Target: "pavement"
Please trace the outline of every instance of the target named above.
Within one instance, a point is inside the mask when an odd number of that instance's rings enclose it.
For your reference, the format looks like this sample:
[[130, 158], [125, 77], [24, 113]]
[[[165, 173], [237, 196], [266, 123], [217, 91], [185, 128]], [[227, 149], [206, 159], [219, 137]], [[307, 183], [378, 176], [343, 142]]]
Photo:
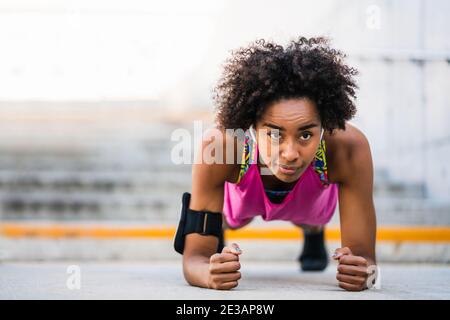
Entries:
[[189, 286], [182, 276], [181, 261], [137, 262], [128, 261], [106, 262], [69, 261], [65, 262], [8, 262], [0, 263], [0, 299], [175, 299], [180, 300], [237, 299], [249, 299], [253, 300], [266, 299], [280, 300], [303, 299], [438, 299], [450, 299], [450, 264], [396, 264], [388, 263], [380, 265], [381, 281], [379, 289], [372, 289], [361, 292], [348, 292], [338, 287], [335, 279], [336, 263], [332, 262], [324, 272], [314, 273], [300, 272], [296, 262], [282, 262], [272, 263], [241, 260], [242, 268], [242, 278], [238, 287], [229, 291], [220, 291]]

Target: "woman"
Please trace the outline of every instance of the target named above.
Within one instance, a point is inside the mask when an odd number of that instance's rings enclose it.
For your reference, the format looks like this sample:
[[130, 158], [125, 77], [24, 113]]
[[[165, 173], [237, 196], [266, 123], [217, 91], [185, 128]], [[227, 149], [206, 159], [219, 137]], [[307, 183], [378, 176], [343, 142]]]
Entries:
[[[231, 161], [216, 162], [202, 161], [193, 165], [192, 194], [184, 193], [182, 215], [176, 237], [175, 247], [183, 256], [183, 269], [185, 278], [190, 285], [215, 289], [230, 289], [236, 287], [241, 276], [239, 258], [242, 251], [236, 243], [224, 248], [222, 229], [222, 216], [224, 228], [240, 228], [259, 215], [265, 220], [285, 220], [303, 228], [305, 237], [303, 252], [299, 259], [303, 270], [323, 270], [328, 262], [323, 237], [323, 227], [330, 220], [339, 200], [342, 247], [336, 250], [333, 256], [338, 262], [336, 278], [340, 287], [354, 292], [368, 288], [369, 267], [375, 265], [375, 245], [376, 221], [373, 200], [373, 167], [369, 144], [363, 133], [348, 122], [357, 112], [354, 104], [356, 84], [353, 78], [358, 72], [343, 62], [344, 54], [329, 47], [328, 41], [323, 38], [301, 38], [285, 47], [261, 40], [234, 52], [224, 67], [224, 73], [215, 90], [215, 100], [217, 104], [217, 128], [224, 138], [215, 140], [219, 145], [218, 153], [229, 157], [230, 144], [234, 153]], [[208, 132], [204, 138], [198, 155], [203, 158], [210, 150]], [[230, 129], [245, 129], [243, 146], [239, 135], [230, 134]]]

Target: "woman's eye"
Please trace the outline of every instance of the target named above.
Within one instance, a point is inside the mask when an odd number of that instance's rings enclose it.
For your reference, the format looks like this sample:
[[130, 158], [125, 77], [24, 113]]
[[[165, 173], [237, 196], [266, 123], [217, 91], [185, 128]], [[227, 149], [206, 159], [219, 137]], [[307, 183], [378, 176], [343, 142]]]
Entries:
[[306, 141], [310, 139], [312, 135], [309, 133], [303, 133], [301, 136], [302, 140]]

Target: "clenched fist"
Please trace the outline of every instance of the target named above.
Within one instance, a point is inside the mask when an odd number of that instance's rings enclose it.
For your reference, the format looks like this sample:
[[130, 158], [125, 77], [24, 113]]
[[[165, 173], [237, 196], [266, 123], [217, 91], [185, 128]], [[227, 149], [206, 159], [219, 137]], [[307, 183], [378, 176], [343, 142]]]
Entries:
[[242, 252], [237, 244], [233, 243], [231, 247], [224, 247], [221, 253], [217, 253], [211, 256], [210, 259], [208, 281], [208, 288], [213, 289], [224, 290], [228, 290], [233, 288], [238, 285], [238, 281], [241, 277], [241, 273], [238, 271], [241, 266], [239, 262], [239, 256]]
[[360, 291], [364, 290], [368, 288], [368, 278], [372, 273], [369, 269], [369, 264], [367, 260], [363, 257], [354, 255], [348, 247], [338, 248], [333, 255], [333, 259], [338, 261], [337, 273], [336, 277], [339, 282], [339, 286], [344, 289], [350, 291]]

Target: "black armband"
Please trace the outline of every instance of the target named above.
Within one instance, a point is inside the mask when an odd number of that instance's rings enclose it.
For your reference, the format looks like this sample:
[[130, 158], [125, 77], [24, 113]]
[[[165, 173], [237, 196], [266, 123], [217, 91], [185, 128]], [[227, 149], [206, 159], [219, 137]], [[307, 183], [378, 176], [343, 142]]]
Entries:
[[180, 220], [178, 226], [175, 236], [174, 243], [174, 247], [176, 252], [183, 254], [186, 235], [192, 233], [198, 233], [202, 235], [212, 235], [218, 237], [219, 241], [217, 252], [221, 252], [224, 246], [222, 223], [222, 213], [218, 212], [200, 211], [189, 209], [190, 198], [191, 196], [189, 192], [184, 192], [182, 198], [182, 204]]

